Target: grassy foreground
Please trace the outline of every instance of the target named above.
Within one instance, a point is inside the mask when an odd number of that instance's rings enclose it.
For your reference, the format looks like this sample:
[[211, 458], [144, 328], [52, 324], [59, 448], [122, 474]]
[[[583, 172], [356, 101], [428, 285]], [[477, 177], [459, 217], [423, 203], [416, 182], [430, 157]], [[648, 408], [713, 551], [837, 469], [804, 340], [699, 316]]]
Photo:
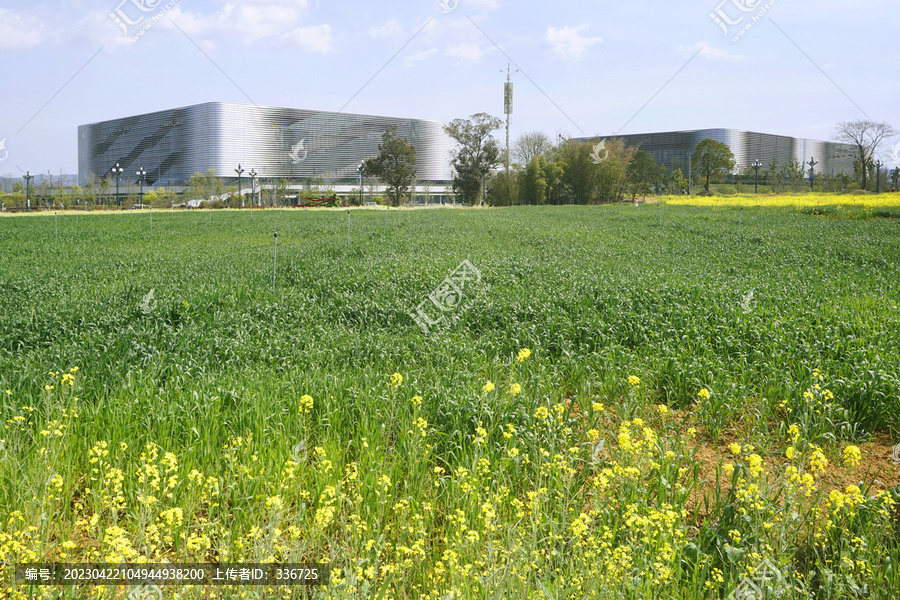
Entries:
[[[765, 586], [784, 598], [893, 598], [900, 587], [899, 477], [888, 451], [900, 438], [900, 241], [896, 221], [831, 219], [771, 209], [650, 205], [450, 211], [352, 211], [347, 211], [154, 212], [152, 232], [147, 214], [0, 218], [0, 559], [7, 565], [26, 562], [321, 562], [332, 566], [330, 584], [305, 592], [321, 598], [724, 598], [759, 580], [761, 565], [779, 575]], [[463, 283], [460, 298], [443, 296], [447, 320], [423, 331], [410, 315], [467, 259], [481, 276]], [[145, 590], [102, 587], [14, 587], [6, 579], [0, 598], [150, 597]], [[162, 597], [303, 597], [302, 588], [164, 588]]]

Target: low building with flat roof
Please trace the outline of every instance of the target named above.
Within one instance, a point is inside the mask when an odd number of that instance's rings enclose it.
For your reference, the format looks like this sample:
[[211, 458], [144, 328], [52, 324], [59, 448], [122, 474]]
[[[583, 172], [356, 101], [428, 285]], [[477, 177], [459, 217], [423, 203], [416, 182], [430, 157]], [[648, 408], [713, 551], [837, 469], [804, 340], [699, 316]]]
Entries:
[[[651, 155], [658, 164], [662, 164], [669, 170], [680, 169], [687, 175], [691, 155], [702, 140], [711, 139], [726, 144], [734, 154], [736, 172], [748, 168], [758, 159], [766, 170], [775, 160], [780, 168], [794, 161], [806, 165], [812, 156], [816, 162], [816, 173], [854, 175], [854, 147], [847, 144], [723, 128], [608, 136], [622, 139], [627, 147], [637, 147]], [[599, 141], [602, 137], [579, 139], [583, 140]]]
[[314, 181], [341, 188], [358, 187], [360, 162], [377, 155], [383, 132], [396, 125], [399, 135], [414, 145], [417, 153], [417, 182], [423, 185], [447, 187], [451, 179], [450, 152], [456, 144], [443, 130], [444, 123], [436, 121], [217, 102], [194, 105], [78, 126], [79, 181], [83, 186], [93, 177], [107, 177], [117, 162], [128, 179], [142, 167], [146, 172], [145, 185], [177, 188], [186, 185], [194, 173], [212, 173], [229, 185], [237, 180], [236, 168], [240, 164], [245, 170], [243, 177], [247, 181], [249, 170], [255, 169], [258, 179], [265, 182], [284, 178], [294, 187]]

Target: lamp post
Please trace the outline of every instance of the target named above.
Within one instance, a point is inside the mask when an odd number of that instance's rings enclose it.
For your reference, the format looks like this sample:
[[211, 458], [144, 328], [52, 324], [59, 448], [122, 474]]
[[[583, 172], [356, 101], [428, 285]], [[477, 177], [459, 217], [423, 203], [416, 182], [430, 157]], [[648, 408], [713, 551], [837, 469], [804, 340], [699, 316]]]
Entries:
[[359, 205], [362, 206], [363, 204], [363, 177], [365, 169], [364, 167], [364, 163], [360, 162], [358, 166], [359, 180]]
[[255, 184], [257, 173], [253, 167], [251, 167], [251, 171], [247, 174], [251, 177], [252, 185], [252, 192], [250, 205], [251, 213], [252, 215], [252, 208], [255, 201], [255, 195], [256, 193], [255, 188]]
[[244, 171], [240, 164], [235, 170], [238, 176], [238, 187], [239, 195], [241, 202], [241, 208], [244, 208], [244, 203], [241, 188], [241, 176]]
[[26, 173], [23, 177], [26, 183], [26, 207], [30, 212], [30, 181], [35, 177], [29, 172], [31, 171], [26, 171]]
[[146, 174], [146, 172], [142, 166], [136, 173], [140, 187], [140, 203], [142, 209], [143, 207], [143, 186]]
[[879, 159], [873, 164], [876, 168], [876, 194], [880, 193], [880, 169], [883, 165], [882, 161]]
[[118, 161], [115, 166], [110, 171], [115, 175], [116, 179], [116, 197], [117, 211], [120, 207], [119, 188], [119, 179], [125, 168], [120, 167]]
[[750, 165], [755, 171], [755, 186], [754, 193], [758, 193], [758, 174], [760, 167], [761, 169], [762, 163], [757, 159]]
[[812, 193], [814, 190], [814, 181], [815, 173], [814, 168], [818, 161], [816, 161], [812, 155], [808, 163], [807, 163], [810, 167], [810, 173], [809, 177], [810, 181], [810, 192]]

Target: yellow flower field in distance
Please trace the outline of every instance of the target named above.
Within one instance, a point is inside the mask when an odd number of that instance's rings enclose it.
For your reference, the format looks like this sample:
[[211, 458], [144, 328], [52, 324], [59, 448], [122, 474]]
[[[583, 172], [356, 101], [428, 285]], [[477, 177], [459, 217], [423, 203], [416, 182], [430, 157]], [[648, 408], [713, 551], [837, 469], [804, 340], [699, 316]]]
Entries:
[[818, 194], [808, 193], [804, 194], [776, 195], [744, 194], [729, 196], [662, 196], [658, 198], [659, 202], [675, 205], [707, 206], [718, 207], [742, 207], [747, 206], [809, 208], [820, 206], [841, 206], [872, 209], [881, 208], [900, 207], [900, 193], [887, 193], [867, 195], [835, 194]]

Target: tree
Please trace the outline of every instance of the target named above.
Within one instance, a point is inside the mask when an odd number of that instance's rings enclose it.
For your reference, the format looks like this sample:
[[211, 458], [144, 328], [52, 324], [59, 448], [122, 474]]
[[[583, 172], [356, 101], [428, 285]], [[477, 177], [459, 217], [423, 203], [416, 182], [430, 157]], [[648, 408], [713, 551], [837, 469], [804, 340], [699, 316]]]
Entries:
[[222, 191], [222, 181], [216, 177], [214, 169], [208, 169], [206, 173], [194, 172], [183, 195], [184, 198], [205, 201], [213, 199], [213, 196], [221, 195]]
[[453, 168], [453, 189], [467, 204], [474, 205], [482, 191], [484, 179], [499, 163], [502, 155], [498, 143], [492, 136], [492, 132], [500, 127], [501, 120], [485, 113], [478, 113], [471, 116], [469, 120], [456, 118], [444, 127], [444, 131], [461, 146], [452, 153], [451, 164]]
[[726, 144], [708, 138], [701, 141], [697, 146], [691, 158], [691, 164], [694, 172], [705, 178], [704, 190], [709, 193], [709, 184], [712, 176], [729, 172], [734, 169], [735, 163], [733, 154]]
[[627, 181], [632, 197], [633, 201], [639, 193], [644, 197], [652, 191], [651, 186], [658, 184], [659, 168], [651, 156], [646, 152], [639, 150], [634, 155], [628, 165], [626, 172]]
[[868, 171], [868, 165], [872, 163], [874, 155], [878, 147], [885, 139], [898, 134], [897, 130], [887, 123], [883, 122], [879, 123], [868, 120], [854, 120], [856, 121], [841, 122], [837, 125], [834, 135], [835, 140], [855, 146], [854, 156], [859, 166], [858, 171], [861, 176], [861, 189], [866, 190]]
[[488, 180], [486, 184], [486, 202], [491, 206], [507, 206], [519, 203], [518, 197], [521, 184], [522, 173], [518, 169], [510, 170], [509, 178], [507, 179], [505, 170], [500, 170], [493, 174]]
[[544, 171], [544, 161], [540, 155], [535, 155], [527, 165], [522, 176], [522, 195], [524, 204], [531, 205], [541, 205], [546, 203], [548, 186]]
[[570, 139], [566, 139], [556, 149], [556, 157], [563, 167], [561, 198], [565, 203], [587, 204], [593, 201], [597, 183], [597, 166], [591, 158], [592, 144], [586, 141], [582, 142]]
[[386, 192], [391, 206], [399, 206], [401, 197], [408, 196], [416, 175], [416, 152], [414, 146], [405, 139], [398, 136], [396, 126], [392, 126], [383, 133], [378, 156], [365, 161], [364, 166], [365, 172], [381, 179], [387, 186]]
[[545, 155], [552, 147], [549, 139], [544, 133], [537, 131], [532, 131], [519, 136], [513, 145], [512, 152], [512, 158], [519, 164], [523, 166], [530, 164], [535, 157]]

